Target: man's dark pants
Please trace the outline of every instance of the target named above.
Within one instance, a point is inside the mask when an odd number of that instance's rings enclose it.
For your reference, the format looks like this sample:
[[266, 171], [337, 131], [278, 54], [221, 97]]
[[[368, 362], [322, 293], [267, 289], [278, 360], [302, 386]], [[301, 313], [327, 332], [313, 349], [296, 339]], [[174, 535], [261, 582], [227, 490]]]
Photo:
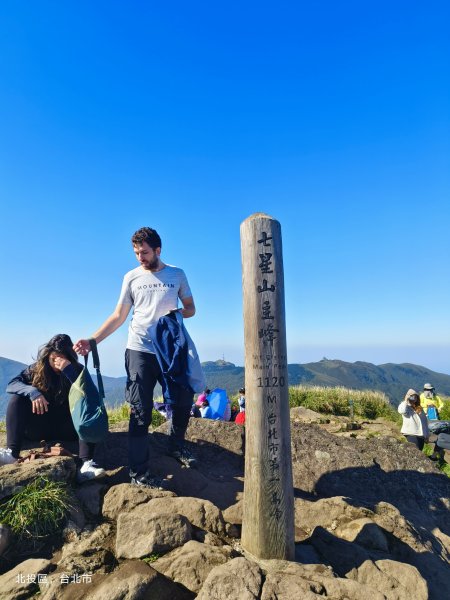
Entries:
[[[156, 382], [160, 383], [164, 394], [167, 387], [155, 354], [127, 349], [125, 353], [125, 365], [127, 374], [126, 395], [126, 401], [130, 403], [131, 409], [129, 425], [129, 464], [131, 476], [140, 476], [147, 472], [149, 456], [148, 439], [148, 430], [152, 420], [153, 398], [153, 393]], [[193, 393], [177, 385], [176, 393], [177, 401], [169, 406], [172, 415], [169, 434], [169, 452], [183, 448], [185, 433], [188, 425], [193, 399]], [[173, 397], [173, 386], [171, 386], [171, 397]]]

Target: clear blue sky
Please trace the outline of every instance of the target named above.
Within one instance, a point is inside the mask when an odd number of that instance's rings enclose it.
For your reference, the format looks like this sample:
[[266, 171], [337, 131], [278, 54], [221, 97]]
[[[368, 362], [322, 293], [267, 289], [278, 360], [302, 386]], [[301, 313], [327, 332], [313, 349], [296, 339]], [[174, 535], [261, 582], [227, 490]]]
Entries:
[[[162, 260], [185, 269], [197, 304], [197, 315], [186, 323], [203, 361], [221, 358], [243, 365], [242, 303], [239, 226], [253, 212], [265, 212], [280, 221], [283, 234], [289, 362], [317, 361], [323, 357], [376, 362], [413, 362], [450, 374], [450, 174], [450, 8], [448, 2], [327, 1], [317, 2], [212, 2], [34, 1], [1, 0], [0, 7], [0, 276], [0, 355], [29, 363], [39, 345], [58, 332], [67, 332], [75, 339], [90, 335], [114, 309], [124, 273], [137, 265], [128, 239], [139, 226], [156, 227], [163, 240]], [[99, 346], [105, 375], [122, 375], [126, 330], [126, 325]]]

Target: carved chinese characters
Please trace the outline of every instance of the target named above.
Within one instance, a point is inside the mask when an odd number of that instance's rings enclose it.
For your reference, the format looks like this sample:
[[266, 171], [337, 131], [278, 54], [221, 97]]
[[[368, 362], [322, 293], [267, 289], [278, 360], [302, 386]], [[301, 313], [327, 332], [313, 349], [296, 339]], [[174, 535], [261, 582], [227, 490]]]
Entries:
[[286, 340], [284, 305], [284, 282], [281, 245], [281, 230], [278, 222], [263, 214], [254, 214], [241, 224], [241, 238], [243, 281], [245, 351], [246, 378], [245, 383], [247, 400], [246, 409], [246, 458], [242, 542], [248, 551], [262, 558], [292, 558], [294, 550], [294, 536], [293, 497], [287, 371]]

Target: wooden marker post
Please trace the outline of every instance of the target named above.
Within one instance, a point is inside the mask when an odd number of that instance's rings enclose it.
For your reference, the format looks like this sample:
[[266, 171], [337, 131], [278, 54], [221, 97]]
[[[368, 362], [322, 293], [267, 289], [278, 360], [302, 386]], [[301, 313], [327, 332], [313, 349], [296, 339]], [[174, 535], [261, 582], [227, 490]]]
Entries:
[[292, 472], [288, 388], [284, 288], [281, 230], [280, 223], [263, 213], [255, 213], [246, 219], [240, 226], [243, 281], [243, 304], [245, 347], [246, 435], [244, 498], [242, 534], [242, 545], [249, 552], [258, 558], [294, 560], [294, 502]]

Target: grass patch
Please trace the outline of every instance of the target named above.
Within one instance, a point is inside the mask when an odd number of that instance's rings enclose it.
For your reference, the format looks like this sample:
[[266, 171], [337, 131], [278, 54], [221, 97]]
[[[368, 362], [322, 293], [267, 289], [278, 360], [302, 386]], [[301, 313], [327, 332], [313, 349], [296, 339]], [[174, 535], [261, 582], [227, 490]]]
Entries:
[[0, 433], [5, 433], [6, 431], [6, 422], [4, 421], [0, 421]]
[[351, 416], [351, 406], [349, 401], [353, 402], [353, 416], [372, 420], [383, 417], [397, 423], [401, 423], [401, 417], [395, 408], [391, 405], [387, 396], [382, 392], [367, 390], [352, 390], [342, 387], [335, 387], [305, 386], [299, 385], [289, 387], [289, 401], [290, 407], [302, 406], [320, 413], [342, 416]]
[[443, 474], [450, 478], [450, 464], [449, 464], [445, 462], [445, 463], [438, 465], [438, 467]]
[[425, 444], [423, 449], [423, 453], [427, 456], [431, 456], [433, 453], [434, 445], [430, 444]]
[[32, 539], [48, 537], [58, 531], [70, 507], [70, 495], [66, 484], [62, 482], [54, 482], [42, 477], [38, 477], [8, 500], [0, 505], [0, 522], [9, 525], [19, 539]]
[[141, 559], [144, 562], [148, 564], [154, 562], [159, 559], [162, 555], [163, 554], [153, 553]]
[[107, 408], [108, 420], [109, 424], [112, 425], [124, 422], [129, 420], [130, 412], [130, 405], [127, 403], [123, 403], [122, 405], [116, 406], [113, 408]]
[[[443, 474], [450, 478], [450, 464], [444, 461], [445, 462], [437, 462], [435, 463], [436, 465]], [[425, 444], [423, 449], [423, 453], [428, 457], [432, 455], [434, 450], [434, 444]]]
[[441, 396], [441, 398], [444, 402], [444, 406], [443, 407], [439, 412], [439, 416], [441, 420], [446, 420], [450, 421], [450, 398]]
[[[112, 408], [107, 408], [108, 420], [110, 425], [118, 424], [130, 421], [129, 420], [130, 414], [130, 407], [129, 403], [125, 402], [123, 404], [116, 406]], [[165, 417], [158, 411], [154, 410], [152, 412], [152, 423], [153, 427], [158, 427], [166, 421]], [[155, 402], [163, 402], [162, 396], [161, 396], [154, 399]]]

